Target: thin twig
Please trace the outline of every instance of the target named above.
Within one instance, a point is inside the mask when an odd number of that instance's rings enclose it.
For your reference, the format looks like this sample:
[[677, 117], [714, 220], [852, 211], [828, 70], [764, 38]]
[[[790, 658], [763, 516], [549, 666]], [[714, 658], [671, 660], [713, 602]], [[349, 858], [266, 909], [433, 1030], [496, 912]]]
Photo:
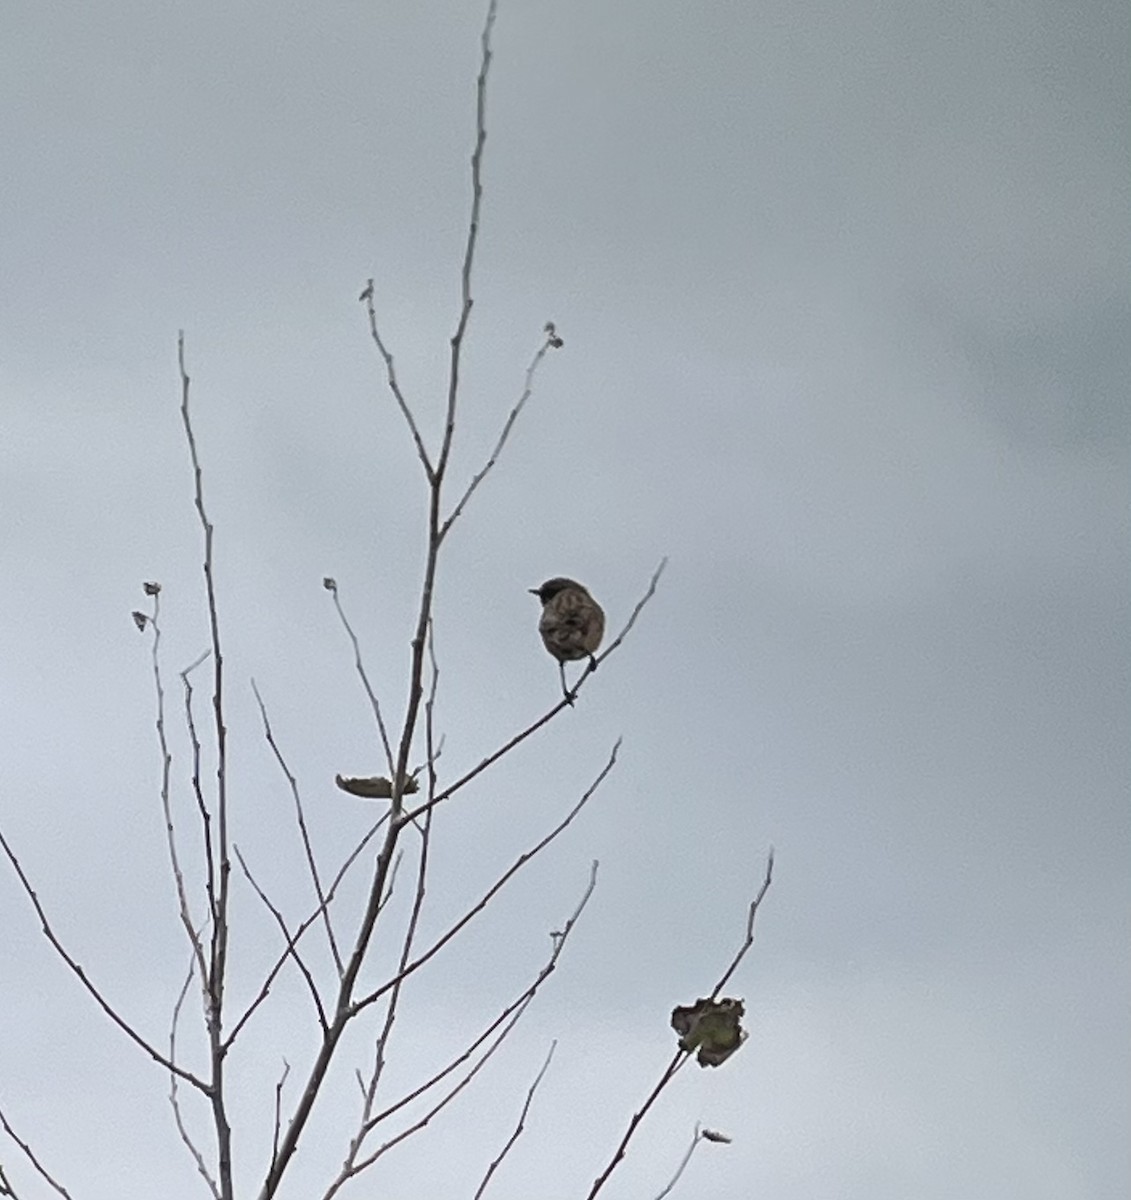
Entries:
[[[328, 1027], [326, 1013], [311, 972], [297, 951], [295, 936], [290, 933], [284, 917], [253, 876], [238, 846], [233, 847], [238, 862], [248, 881], [263, 903], [271, 913], [283, 934], [289, 953], [306, 982], [313, 1000], [321, 1029], [325, 1033]], [[226, 1046], [230, 1046], [235, 1034], [235, 1030], [227, 1039]], [[327, 901], [322, 901], [321, 910]]]
[[692, 1140], [680, 1163], [671, 1179], [663, 1189], [656, 1195], [655, 1200], [662, 1200], [670, 1194], [686, 1169], [697, 1147], [703, 1138], [699, 1125], [695, 1126]]
[[217, 884], [211, 934], [209, 967], [206, 979], [208, 999], [207, 1026], [211, 1066], [210, 1098], [218, 1148], [218, 1171], [222, 1200], [233, 1200], [231, 1129], [226, 1110], [222, 1029], [229, 931], [228, 901], [230, 873], [227, 792], [227, 737], [223, 698], [223, 662], [215, 585], [213, 548], [214, 530], [204, 505], [202, 471], [189, 409], [190, 379], [185, 363], [185, 338], [182, 330], [178, 336], [178, 364], [181, 382], [181, 414], [193, 469], [194, 483], [194, 500], [204, 539], [203, 569], [205, 578], [213, 670], [213, 691], [212, 702], [217, 762]]
[[334, 1182], [325, 1194], [323, 1200], [332, 1200], [344, 1182], [373, 1166], [383, 1155], [425, 1127], [469, 1086], [498, 1049], [513, 1026], [513, 1022], [506, 1028], [462, 1078], [420, 1118], [380, 1146], [366, 1157], [356, 1162]]
[[[675, 1054], [642, 1106], [633, 1116], [611, 1159], [595, 1181], [585, 1200], [591, 1200], [600, 1192], [610, 1176], [625, 1155], [629, 1143], [653, 1104], [674, 1076], [690, 1059], [692, 1051], [678, 1050]], [[758, 908], [771, 883], [774, 858], [772, 848], [769, 853], [764, 879], [748, 910], [745, 938], [737, 954], [711, 993], [712, 1000], [719, 994], [753, 944], [754, 922]]]
[[608, 1164], [595, 1181], [585, 1200], [590, 1200], [598, 1194], [613, 1171], [625, 1155], [628, 1143], [652, 1106], [674, 1076], [688, 1059], [688, 1055], [682, 1051], [677, 1051], [639, 1110], [635, 1113], [630, 1121], [627, 1129]]
[[[553, 948], [549, 959], [532, 982], [518, 998], [510, 1003], [473, 1041], [463, 1052], [430, 1078], [368, 1121], [351, 1142], [349, 1154], [338, 1176], [324, 1195], [323, 1200], [330, 1200], [349, 1179], [370, 1167], [387, 1151], [424, 1126], [468, 1085], [514, 1029], [544, 982], [552, 973], [573, 929], [589, 901], [596, 886], [598, 863], [594, 860], [586, 888], [579, 902], [561, 930], [551, 933]], [[431, 1089], [465, 1062], [501, 1027], [501, 1030], [459, 1083], [448, 1092], [425, 1116], [359, 1162], [357, 1157], [364, 1139], [383, 1121]]]
[[[323, 1200], [330, 1200], [346, 1181], [373, 1166], [384, 1154], [422, 1129], [463, 1091], [467, 1088], [496, 1052], [517, 1025], [530, 1001], [528, 996], [498, 1035], [462, 1078], [420, 1118], [384, 1143], [362, 1160], [353, 1162], [348, 1171], [344, 1170], [324, 1195]], [[451, 1072], [449, 1066], [436, 1078], [442, 1078]], [[591, 893], [593, 885], [592, 879], [585, 900]], [[469, 1055], [464, 1054], [458, 1061], [462, 1063]]]
[[24, 891], [31, 902], [39, 919], [42, 932], [57, 954], [76, 976], [101, 1009], [127, 1036], [156, 1062], [168, 1070], [175, 1073], [205, 1094], [210, 1095], [210, 1086], [192, 1073], [178, 1066], [147, 1041], [109, 1003], [98, 988], [90, 979], [83, 968], [67, 950], [55, 932], [39, 899], [20, 863], [2, 831], [0, 831], [0, 844], [13, 867]]
[[[293, 938], [289, 939], [270, 971], [266, 975], [258, 993], [235, 1023], [224, 1041], [225, 1054], [259, 1006], [266, 1000], [274, 981], [303, 936], [319, 919], [321, 911], [320, 905], [296, 927]], [[366, 833], [346, 858], [336, 874], [326, 894], [327, 903], [332, 903], [345, 875], [383, 825], [389, 820], [387, 812]]]
[[378, 698], [371, 684], [363, 663], [359, 641], [347, 617], [341, 604], [336, 581], [328, 577], [323, 583], [330, 592], [339, 617], [352, 643], [355, 659], [355, 667], [362, 683], [375, 718], [383, 746], [390, 775], [394, 772], [393, 752]]
[[[459, 389], [461, 353], [472, 307], [471, 280], [479, 229], [482, 197], [482, 166], [486, 135], [486, 105], [487, 83], [492, 57], [491, 38], [497, 10], [497, 0], [490, 0], [481, 37], [481, 64], [476, 83], [476, 138], [471, 160], [472, 201], [461, 275], [461, 307], [456, 329], [450, 340], [450, 359], [445, 428], [435, 473], [434, 498], [438, 501], [439, 485], [443, 480], [454, 436], [456, 407]], [[442, 535], [437, 511], [433, 527], [436, 548]]]
[[271, 1161], [274, 1162], [277, 1157], [281, 1127], [282, 1091], [290, 1072], [290, 1065], [288, 1061], [283, 1059], [284, 1068], [279, 1079], [276, 1084], [275, 1089], [273, 1132]]
[[[174, 1116], [175, 1124], [182, 1141], [193, 1159], [199, 1173], [204, 1179], [215, 1200], [220, 1200], [220, 1190], [209, 1170], [202, 1154], [189, 1133], [184, 1120], [179, 1098], [177, 1078], [175, 1074], [170, 1073], [170, 1085], [169, 1100]], [[190, 964], [173, 1009], [170, 1026], [169, 1043], [169, 1058], [175, 1060], [177, 1031], [182, 1008], [192, 981], [195, 970], [199, 969], [197, 956], [194, 951]]]
[[311, 843], [296, 777], [290, 770], [274, 737], [264, 703], [254, 679], [251, 684], [264, 725], [265, 738], [288, 782], [294, 803], [297, 823], [316, 897], [319, 903], [328, 942], [339, 977], [343, 970], [343, 963], [334, 933], [328, 905]]
[[712, 1001], [719, 995], [753, 944], [755, 921], [758, 909], [771, 884], [774, 862], [774, 851], [771, 846], [768, 854], [765, 874], [759, 890], [751, 902], [748, 910], [745, 937], [743, 942], [731, 963], [713, 989], [709, 997]]
[[[403, 973], [412, 949], [424, 901], [433, 813], [429, 812], [425, 817], [413, 904], [402, 944], [397, 971], [399, 978], [389, 997], [382, 1027], [375, 1044], [373, 1067], [367, 1082], [362, 1084], [362, 1104], [357, 1133], [351, 1138], [338, 1180], [342, 1184], [349, 1178], [367, 1134], [378, 1087], [384, 1071], [389, 1041], [396, 1018], [404, 977]], [[339, 1184], [337, 1181], [325, 1195], [331, 1197]], [[391, 875], [386, 904], [391, 893], [393, 880]], [[430, 700], [434, 698], [434, 688]]]
[[[153, 610], [149, 617], [149, 624], [153, 631], [151, 658], [157, 704], [156, 726], [162, 763], [160, 796], [166, 828], [167, 846], [177, 896], [179, 916], [202, 980], [207, 976], [203, 944], [192, 915], [177, 847], [171, 800], [171, 777], [172, 757], [168, 744], [165, 727], [165, 695], [160, 665], [160, 649], [161, 631], [159, 621], [160, 594], [156, 587], [152, 590]], [[171, 1051], [170, 1058], [176, 1059]]]
[[549, 1050], [541, 1068], [529, 1088], [518, 1119], [514, 1128], [497, 1157], [490, 1164], [472, 1200], [481, 1200], [493, 1175], [524, 1131], [525, 1124], [535, 1093], [550, 1065], [557, 1044], [556, 1040], [551, 1042]]
[[[215, 921], [218, 909], [218, 901], [215, 877], [216, 871], [211, 829], [213, 820], [204, 795], [201, 773], [202, 747], [193, 712], [193, 688], [190, 676], [192, 672], [210, 657], [211, 650], [204, 652], [180, 672], [184, 697], [185, 720], [192, 750], [192, 763], [191, 784], [201, 824], [206, 873], [205, 886], [211, 920]], [[206, 969], [200, 973], [202, 986], [207, 990], [208, 973]]]
[[[413, 903], [402, 944], [397, 970], [398, 974], [403, 972], [410, 958], [423, 907], [425, 896], [432, 824], [432, 810], [426, 815], [421, 835], [421, 845]], [[403, 976], [390, 994], [383, 1028], [376, 1043], [375, 1062], [362, 1113], [362, 1125], [368, 1120], [385, 1063], [388, 1043], [395, 1020], [402, 988]], [[434, 713], [439, 674], [434, 644], [434, 627], [430, 620], [428, 630], [428, 649], [431, 679], [428, 697], [425, 704], [425, 715], [428, 779], [428, 795], [434, 794], [436, 782], [435, 765]]]
[[[72, 1200], [71, 1196], [67, 1189], [56, 1180], [52, 1176], [41, 1163], [28, 1143], [18, 1136], [4, 1112], [0, 1109], [0, 1124], [9, 1138], [14, 1142], [43, 1180], [60, 1196], [67, 1200]], [[7, 1190], [0, 1195], [17, 1196], [4, 1175], [0, 1171], [0, 1181]]]
[[429, 483], [433, 485], [435, 478], [435, 471], [421, 436], [413, 414], [402, 392], [397, 378], [393, 356], [385, 344], [378, 328], [374, 297], [374, 280], [370, 278], [360, 298], [366, 303], [370, 334], [385, 364], [388, 385], [407, 424], [413, 438], [416, 449]]
[[470, 909], [433, 943], [430, 948], [410, 963], [396, 976], [368, 995], [354, 1002], [351, 1011], [355, 1014], [384, 995], [404, 977], [416, 971], [431, 959], [461, 931], [520, 870], [532, 860], [568, 827], [589, 801], [615, 765], [621, 744], [619, 737], [611, 750], [608, 760], [593, 782], [573, 807], [555, 827], [530, 849], [522, 853]]
[[644, 594], [634, 607], [627, 622], [613, 641], [597, 657], [597, 662], [602, 663], [621, 645], [635, 624], [643, 609], [654, 595], [660, 578], [667, 565], [668, 560], [666, 555], [661, 561], [652, 575], [648, 586]]
[[474, 1054], [477, 1049], [493, 1035], [495, 1031], [514, 1015], [513, 1025], [523, 1014], [543, 984], [555, 970], [558, 960], [573, 929], [594, 891], [597, 879], [598, 863], [593, 861], [588, 884], [576, 908], [561, 930], [552, 932], [552, 953], [537, 975], [522, 993], [510, 1002], [465, 1048], [459, 1055], [429, 1078], [372, 1118], [369, 1128], [374, 1128], [390, 1116], [428, 1091]]
[[465, 491], [441, 526], [439, 538], [443, 539], [461, 514], [471, 497], [497, 462], [517, 419], [532, 393], [534, 377], [541, 362], [550, 348], [559, 346], [561, 343], [552, 325], [547, 327], [544, 340], [527, 367], [523, 391], [508, 415], [496, 444], [486, 463], [472, 478]]

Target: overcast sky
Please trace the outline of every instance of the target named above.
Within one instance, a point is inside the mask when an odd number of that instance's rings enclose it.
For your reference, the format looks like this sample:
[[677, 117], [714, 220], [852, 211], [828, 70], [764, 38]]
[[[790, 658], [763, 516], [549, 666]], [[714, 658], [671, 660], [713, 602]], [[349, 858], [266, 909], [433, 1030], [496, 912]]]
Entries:
[[[440, 813], [426, 930], [436, 934], [571, 806], [624, 735], [619, 764], [583, 815], [405, 995], [388, 1096], [452, 1054], [535, 975], [598, 858], [601, 881], [559, 968], [477, 1088], [344, 1196], [468, 1196], [506, 1137], [552, 1038], [559, 1047], [520, 1141], [492, 1184], [497, 1200], [583, 1197], [673, 1050], [668, 1011], [707, 993], [735, 950], [771, 844], [778, 863], [753, 950], [730, 989], [746, 999], [750, 1041], [721, 1069], [680, 1074], [609, 1185], [608, 1197], [653, 1197], [671, 1176], [698, 1120], [735, 1139], [699, 1150], [676, 1194], [722, 1200], [1118, 1200], [1131, 1188], [1128, 500], [1131, 244], [1128, 238], [1131, 9], [1116, 0], [867, 4], [863, 0], [673, 3], [502, 0], [490, 86], [484, 209], [453, 480], [466, 481], [490, 449], [549, 318], [563, 336], [503, 457], [446, 547], [436, 614], [445, 776], [452, 779], [554, 701], [557, 671], [538, 643], [532, 586], [557, 573], [585, 580], [619, 629], [662, 556], [671, 560], [654, 601], [576, 706]], [[335, 575], [390, 715], [399, 718], [423, 547], [424, 487], [356, 299], [372, 275], [382, 327], [428, 439], [437, 438], [467, 212], [481, 3], [10, 1], [0, 16], [0, 745], [0, 820], [72, 951], [146, 1034], [161, 1045], [187, 960], [164, 851], [149, 644], [129, 620], [146, 579], [161, 580], [168, 701], [180, 712], [180, 671], [208, 644], [191, 474], [179, 420], [176, 334], [185, 329], [229, 670], [234, 836], [292, 920], [310, 903], [287, 787], [264, 742], [249, 684], [255, 676], [328, 864], [370, 825], [375, 808], [335, 791], [332, 776], [380, 769], [368, 708], [321, 577]], [[0, 1106], [77, 1200], [187, 1200], [207, 1194], [172, 1126], [164, 1076], [99, 1015], [43, 940], [26, 895], [0, 871]], [[286, 1053], [298, 1079], [314, 1045], [309, 997], [288, 980], [232, 1068], [240, 1196], [252, 1196], [269, 1150], [272, 1089]], [[317, 1198], [354, 1128], [357, 1038], [316, 1115], [285, 1200]], [[239, 881], [233, 993], [245, 998], [279, 945], [274, 925]], [[184, 728], [170, 721], [183, 833], [192, 831]], [[0, 1164], [34, 1197], [26, 1162], [4, 1141]]]

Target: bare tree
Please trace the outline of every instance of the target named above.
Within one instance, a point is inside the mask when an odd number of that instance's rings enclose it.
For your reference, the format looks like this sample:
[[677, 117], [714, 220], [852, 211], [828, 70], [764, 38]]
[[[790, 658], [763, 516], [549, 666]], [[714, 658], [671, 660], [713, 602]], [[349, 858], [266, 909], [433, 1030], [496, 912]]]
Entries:
[[[434, 714], [440, 673], [432, 640], [438, 567], [447, 538], [502, 455], [549, 352], [564, 346], [554, 322], [547, 322], [491, 453], [465, 486], [452, 488], [448, 470], [460, 420], [461, 363], [473, 305], [472, 286], [482, 203], [487, 90], [497, 0], [490, 0], [482, 33], [475, 107], [475, 139], [470, 161], [471, 202], [460, 272], [460, 308], [450, 342], [443, 430], [434, 445], [426, 436], [398, 380], [394, 357], [380, 330], [376, 284], [370, 279], [360, 298], [392, 401], [403, 419], [427, 492], [425, 555], [411, 640], [404, 714], [398, 726], [388, 722], [334, 578], [323, 581], [349, 641], [382, 747], [387, 775], [336, 779], [342, 789], [384, 801], [383, 814], [338, 863], [319, 862], [298, 780], [275, 736], [266, 705], [253, 683], [267, 745], [287, 784], [314, 901], [301, 916], [288, 915], [255, 875], [252, 859], [231, 840], [226, 675], [220, 604], [215, 577], [214, 539], [190, 399], [191, 383], [183, 333], [178, 340], [181, 418], [193, 474], [194, 503], [201, 532], [209, 646], [180, 676], [195, 831], [179, 829], [173, 806], [174, 760], [166, 730], [170, 718], [162, 644], [161, 584], [145, 582], [146, 607], [132, 613], [136, 626], [149, 638], [161, 769], [159, 793], [166, 830], [168, 859], [188, 961], [164, 1045], [159, 1045], [109, 999], [64, 943], [7, 838], [0, 842], [53, 950], [104, 1014], [168, 1075], [172, 1118], [190, 1159], [214, 1200], [236, 1200], [230, 1074], [238, 1070], [244, 1034], [262, 1012], [283, 972], [293, 972], [309, 997], [310, 1019], [316, 1024], [316, 1051], [303, 1068], [285, 1058], [272, 1096], [273, 1134], [258, 1183], [258, 1200], [272, 1200], [289, 1174], [311, 1116], [327, 1089], [348, 1028], [362, 1025], [372, 1038], [373, 1056], [355, 1075], [361, 1105], [339, 1169], [323, 1186], [326, 1200], [374, 1167], [386, 1152], [423, 1130], [469, 1087], [526, 1013], [536, 995], [553, 973], [598, 882], [596, 861], [574, 907], [551, 937], [551, 948], [542, 966], [452, 1058], [394, 1099], [381, 1090], [405, 982], [448, 947], [584, 810], [617, 763], [618, 740], [588, 787], [556, 824], [484, 887], [480, 897], [439, 934], [422, 940], [421, 917], [427, 904], [432, 830], [448, 801], [569, 708], [596, 666], [618, 651], [656, 590], [665, 564], [660, 562], [627, 620], [572, 689], [468, 768], [443, 776]], [[672, 1019], [680, 1036], [671, 1059], [612, 1150], [588, 1197], [602, 1190], [658, 1096], [697, 1052], [700, 1065], [718, 1065], [742, 1043], [741, 1002], [720, 995], [753, 943], [755, 915], [771, 881], [772, 854], [760, 888], [750, 905], [743, 943], [708, 997]], [[234, 885], [242, 879], [278, 929], [278, 952], [242, 1007], [234, 1005], [229, 988]], [[197, 991], [207, 1048], [204, 1069], [190, 1069], [179, 1043], [188, 998]], [[495, 1155], [474, 1194], [481, 1197], [521, 1134], [540, 1083], [551, 1065], [552, 1048], [527, 1091], [511, 1134]], [[3, 1130], [40, 1183], [69, 1196], [2, 1113]], [[376, 987], [361, 984], [379, 929], [396, 965]], [[406, 860], [412, 864], [411, 901], [400, 925], [390, 918], [389, 901], [399, 869]], [[360, 911], [343, 911], [340, 898], [347, 875], [370, 870]], [[199, 1145], [186, 1114], [190, 1102], [210, 1114], [212, 1145]], [[675, 1184], [699, 1142], [728, 1140], [697, 1127], [689, 1150], [664, 1194]], [[198, 714], [197, 678], [207, 672], [207, 717]], [[21, 1196], [0, 1167], [0, 1196]], [[187, 861], [202, 863], [201, 879], [190, 877]], [[205, 762], [215, 762], [215, 778], [205, 777]], [[185, 839], [196, 839], [187, 857]]]

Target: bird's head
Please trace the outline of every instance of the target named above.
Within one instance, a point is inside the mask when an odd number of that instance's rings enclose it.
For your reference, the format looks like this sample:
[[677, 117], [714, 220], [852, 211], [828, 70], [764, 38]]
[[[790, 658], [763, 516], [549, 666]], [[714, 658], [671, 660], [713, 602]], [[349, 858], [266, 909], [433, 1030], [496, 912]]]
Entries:
[[574, 580], [564, 577], [554, 577], [544, 582], [537, 588], [528, 589], [532, 594], [537, 595], [542, 603], [546, 604], [556, 595], [565, 589], [572, 588], [587, 593], [587, 588]]

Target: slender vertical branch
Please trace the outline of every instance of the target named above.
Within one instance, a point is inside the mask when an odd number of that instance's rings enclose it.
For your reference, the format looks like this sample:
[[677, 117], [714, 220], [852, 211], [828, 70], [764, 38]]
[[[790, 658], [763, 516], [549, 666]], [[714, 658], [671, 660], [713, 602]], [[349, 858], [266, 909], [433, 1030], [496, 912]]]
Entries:
[[[462, 347], [472, 307], [471, 279], [479, 231], [482, 196], [482, 166], [486, 135], [486, 101], [488, 76], [492, 57], [491, 39], [497, 11], [497, 0], [490, 0], [481, 38], [481, 64], [476, 83], [476, 140], [471, 159], [472, 202], [461, 275], [461, 309], [456, 329], [450, 340], [450, 361], [445, 429], [436, 468], [436, 486], [433, 492], [437, 500], [439, 487], [444, 475], [454, 435], [456, 408], [459, 387]], [[438, 520], [433, 529], [439, 534], [440, 526]]]
[[[438, 558], [446, 527], [442, 514], [443, 489], [454, 438], [463, 344], [473, 303], [471, 283], [481, 217], [483, 156], [486, 138], [486, 91], [492, 55], [491, 41], [498, 0], [489, 0], [481, 38], [481, 59], [476, 84], [475, 142], [471, 157], [471, 207], [461, 271], [461, 304], [457, 326], [451, 337], [445, 422], [439, 451], [434, 461], [430, 458], [396, 378], [391, 354], [377, 332], [372, 282], [360, 296], [367, 302], [372, 335], [385, 362], [390, 386], [412, 434], [429, 486], [427, 547], [416, 620], [410, 646], [409, 686], [403, 721], [393, 760], [389, 820], [383, 843], [375, 861], [366, 904], [340, 978], [336, 1003], [290, 1120], [279, 1141], [262, 1186], [258, 1200], [274, 1198], [300, 1140], [346, 1027], [367, 1004], [390, 991], [446, 944], [483, 906], [477, 906], [423, 955], [418, 955], [380, 989], [361, 1001], [355, 1000], [355, 989], [386, 894], [401, 832], [418, 815], [405, 812], [405, 798], [409, 777], [408, 767], [417, 731], [424, 694], [424, 672], [427, 635], [431, 625]], [[526, 854], [484, 898], [484, 904], [530, 857]], [[536, 853], [576, 816], [579, 804], [565, 822], [532, 852]], [[428, 811], [438, 802], [431, 779]], [[550, 329], [546, 345], [561, 344]], [[436, 750], [429, 744], [429, 763], [434, 767]], [[536, 727], [551, 719], [552, 711]], [[507, 437], [513, 420], [503, 430]], [[484, 764], [462, 781], [477, 774]], [[506, 749], [492, 757], [494, 762]]]
[[474, 1195], [473, 1200], [481, 1200], [494, 1174], [525, 1129], [525, 1123], [536, 1092], [551, 1063], [557, 1044], [556, 1039], [551, 1044], [545, 1060], [528, 1090], [515, 1126], [500, 1152], [488, 1167], [482, 1180]]
[[371, 684], [362, 659], [359, 641], [345, 613], [339, 597], [337, 582], [330, 577], [326, 577], [323, 582], [326, 590], [330, 591], [339, 617], [350, 639], [354, 652], [356, 669], [374, 714], [390, 774], [394, 772], [393, 754], [387, 729], [377, 695]]
[[283, 1061], [284, 1067], [280, 1077], [275, 1087], [273, 1133], [272, 1144], [272, 1162], [277, 1158], [281, 1123], [282, 1101], [282, 1094], [285, 1084], [290, 1072], [290, 1064], [285, 1058]]
[[[180, 1101], [177, 1075], [170, 1073], [170, 1083], [169, 1100], [178, 1134], [193, 1160], [199, 1173], [204, 1180], [214, 1200], [221, 1200], [219, 1188], [208, 1167], [200, 1150], [195, 1143], [185, 1123]], [[170, 1023], [169, 1044], [169, 1058], [175, 1061], [177, 1036], [181, 1012], [194, 975], [199, 968], [199, 960], [194, 949], [194, 953], [173, 1009]]]
[[[177, 896], [179, 917], [189, 943], [201, 979], [207, 977], [203, 943], [193, 920], [178, 851], [171, 802], [171, 776], [172, 758], [166, 734], [165, 717], [165, 695], [160, 664], [160, 586], [156, 584], [145, 584], [146, 593], [152, 596], [153, 607], [147, 623], [153, 632], [151, 651], [152, 668], [157, 705], [156, 728], [162, 762], [160, 795], [166, 830], [167, 848]], [[175, 1060], [175, 1054], [170, 1050], [170, 1058]]]
[[751, 902], [748, 910], [745, 937], [734, 958], [716, 984], [710, 995], [711, 1001], [718, 997], [754, 943], [755, 922], [758, 910], [772, 882], [774, 862], [774, 851], [771, 846], [768, 854], [765, 873], [760, 888]]
[[224, 1085], [223, 1010], [229, 931], [228, 905], [230, 870], [227, 794], [227, 733], [224, 714], [224, 675], [215, 584], [213, 547], [214, 529], [206, 510], [203, 493], [202, 471], [189, 409], [190, 379], [186, 369], [184, 335], [182, 330], [178, 336], [178, 363], [181, 381], [181, 413], [194, 474], [194, 499], [204, 538], [204, 570], [213, 667], [213, 693], [212, 702], [217, 760], [217, 865], [216, 910], [212, 924], [209, 966], [207, 978], [208, 996], [207, 1022], [212, 1075], [209, 1091], [217, 1137], [218, 1171], [222, 1200], [233, 1200], [231, 1129], [227, 1114]]
[[[200, 820], [205, 867], [205, 887], [210, 921], [215, 922], [217, 911], [216, 867], [212, 836], [212, 817], [204, 792], [202, 776], [202, 747], [194, 716], [192, 673], [210, 657], [211, 650], [204, 652], [180, 672], [184, 701], [185, 722], [192, 749], [192, 763], [191, 784]], [[208, 971], [201, 971], [201, 984], [207, 995], [208, 981]]]

